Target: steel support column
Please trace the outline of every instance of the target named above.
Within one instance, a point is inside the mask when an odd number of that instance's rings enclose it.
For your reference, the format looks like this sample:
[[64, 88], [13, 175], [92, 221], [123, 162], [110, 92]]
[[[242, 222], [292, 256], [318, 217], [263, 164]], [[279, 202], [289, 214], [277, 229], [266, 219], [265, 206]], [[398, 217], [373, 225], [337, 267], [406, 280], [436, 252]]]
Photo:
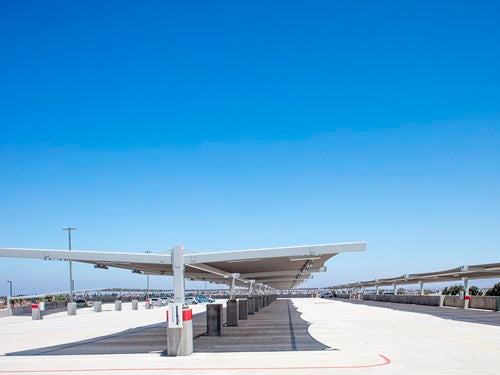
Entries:
[[185, 303], [185, 283], [184, 272], [185, 272], [183, 248], [182, 246], [177, 245], [172, 248], [172, 260], [173, 278], [174, 300], [175, 303]]

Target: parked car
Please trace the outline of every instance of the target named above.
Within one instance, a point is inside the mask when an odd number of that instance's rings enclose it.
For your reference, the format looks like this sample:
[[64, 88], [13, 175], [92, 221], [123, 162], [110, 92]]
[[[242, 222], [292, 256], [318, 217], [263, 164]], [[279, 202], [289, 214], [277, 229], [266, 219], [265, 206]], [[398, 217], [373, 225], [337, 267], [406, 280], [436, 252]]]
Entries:
[[201, 296], [197, 297], [199, 303], [214, 303], [215, 301], [214, 299], [209, 297], [204, 296]]
[[171, 298], [161, 298], [162, 304], [165, 306], [169, 304], [169, 303], [173, 303], [175, 301]]
[[78, 299], [75, 301], [77, 308], [89, 307], [92, 306], [92, 303], [89, 301], [84, 300], [86, 299]]
[[195, 297], [186, 297], [185, 300], [185, 304], [187, 305], [191, 305], [198, 304], [198, 299]]
[[155, 297], [151, 297], [150, 299], [149, 297], [150, 304], [153, 306], [160, 306], [161, 303], [162, 307], [164, 304], [162, 300], [160, 299], [162, 298]]

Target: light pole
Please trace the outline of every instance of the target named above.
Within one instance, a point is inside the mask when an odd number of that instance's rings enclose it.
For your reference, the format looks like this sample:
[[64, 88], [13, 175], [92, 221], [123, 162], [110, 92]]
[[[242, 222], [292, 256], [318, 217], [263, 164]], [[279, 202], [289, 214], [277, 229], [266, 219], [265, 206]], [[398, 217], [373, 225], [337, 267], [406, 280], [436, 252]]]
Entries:
[[6, 282], [10, 284], [10, 297], [12, 297], [12, 281], [8, 281]]
[[[149, 278], [149, 274], [145, 276], [147, 276], [147, 297], [145, 298], [149, 299], [149, 291], [150, 287]], [[144, 253], [148, 254], [152, 252], [153, 251], [144, 251]]]
[[[70, 284], [70, 301], [73, 302], [73, 297], [74, 283], [72, 275], [72, 262], [71, 257], [70, 255], [69, 264]], [[71, 231], [73, 230], [77, 230], [77, 228], [71, 227], [67, 227], [69, 228], [64, 228], [62, 229], [68, 231], [68, 238], [69, 250], [71, 253], [72, 248], [71, 239]]]

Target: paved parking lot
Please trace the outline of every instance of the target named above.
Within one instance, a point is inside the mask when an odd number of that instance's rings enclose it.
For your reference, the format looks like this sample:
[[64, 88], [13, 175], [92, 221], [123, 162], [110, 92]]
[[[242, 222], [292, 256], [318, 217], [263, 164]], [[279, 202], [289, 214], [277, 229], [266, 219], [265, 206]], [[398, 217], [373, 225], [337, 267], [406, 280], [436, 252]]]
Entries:
[[[193, 306], [195, 333], [195, 352], [192, 356], [175, 358], [159, 356], [164, 347], [164, 326], [165, 308], [134, 311], [126, 303], [122, 312], [106, 311], [98, 315], [86, 308], [74, 317], [54, 313], [42, 321], [32, 321], [25, 317], [0, 318], [0, 334], [3, 339], [0, 343], [0, 373], [71, 373], [75, 372], [96, 373], [127, 373], [164, 372], [190, 374], [205, 372], [221, 374], [247, 374], [292, 373], [323, 374], [359, 371], [366, 373], [440, 373], [496, 374], [500, 363], [500, 326], [452, 320], [432, 315], [362, 304], [308, 298], [277, 301], [237, 327], [226, 327], [224, 337], [204, 337], [204, 305]], [[498, 320], [500, 314], [492, 313]], [[104, 309], [113, 309], [111, 304]]]
[[500, 313], [495, 311], [476, 309], [465, 309], [457, 307], [442, 307], [418, 305], [395, 303], [391, 303], [375, 301], [347, 299], [343, 299], [339, 301], [370, 306], [390, 309], [400, 311], [431, 315], [440, 318], [466, 322], [486, 324], [500, 326]]

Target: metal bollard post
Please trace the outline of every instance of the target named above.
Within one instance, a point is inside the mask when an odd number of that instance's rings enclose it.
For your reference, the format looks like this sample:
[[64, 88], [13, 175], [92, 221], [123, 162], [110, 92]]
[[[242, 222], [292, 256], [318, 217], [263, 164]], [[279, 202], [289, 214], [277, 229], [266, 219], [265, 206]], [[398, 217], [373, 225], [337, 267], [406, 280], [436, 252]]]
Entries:
[[120, 300], [116, 300], [115, 303], [115, 311], [121, 311], [122, 309], [122, 301]]
[[138, 310], [138, 300], [132, 300], [132, 310]]
[[242, 299], [238, 301], [239, 305], [238, 307], [239, 313], [239, 319], [242, 320], [247, 320], [248, 318], [248, 299]]
[[223, 311], [222, 304], [206, 304], [207, 312], [207, 336], [223, 336]]
[[93, 304], [94, 312], [102, 312], [102, 302], [100, 301], [95, 301]]
[[250, 296], [247, 300], [248, 304], [248, 315], [254, 315], [255, 311], [254, 302], [255, 302], [253, 298], [251, 297]]
[[233, 326], [238, 326], [238, 320], [239, 308], [238, 301], [236, 300], [229, 300], [226, 305], [226, 309], [227, 319], [226, 319], [228, 327]]

